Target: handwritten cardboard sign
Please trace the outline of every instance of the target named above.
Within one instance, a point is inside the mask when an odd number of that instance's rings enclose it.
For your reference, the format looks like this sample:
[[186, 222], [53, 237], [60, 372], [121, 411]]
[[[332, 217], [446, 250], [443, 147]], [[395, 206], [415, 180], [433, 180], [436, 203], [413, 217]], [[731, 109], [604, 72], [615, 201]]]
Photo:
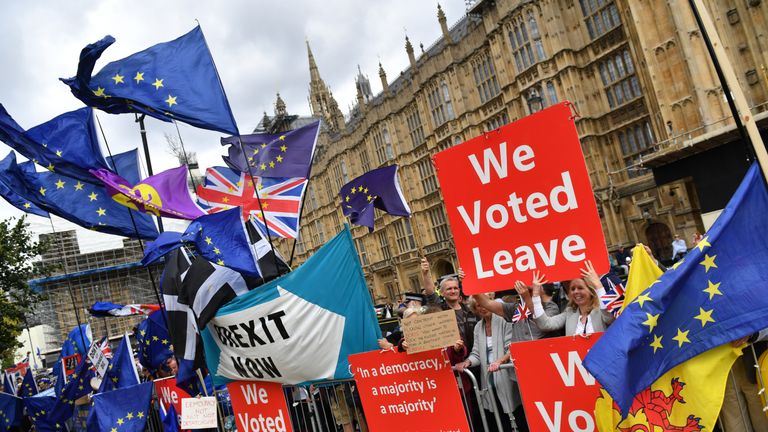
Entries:
[[402, 324], [404, 335], [408, 345], [408, 353], [413, 354], [454, 345], [460, 338], [455, 312], [452, 310], [441, 311], [441, 312], [422, 315], [412, 316], [404, 320]]
[[192, 429], [217, 428], [217, 405], [215, 397], [201, 397], [199, 398], [186, 398], [181, 400], [182, 404], [181, 425], [182, 429]]

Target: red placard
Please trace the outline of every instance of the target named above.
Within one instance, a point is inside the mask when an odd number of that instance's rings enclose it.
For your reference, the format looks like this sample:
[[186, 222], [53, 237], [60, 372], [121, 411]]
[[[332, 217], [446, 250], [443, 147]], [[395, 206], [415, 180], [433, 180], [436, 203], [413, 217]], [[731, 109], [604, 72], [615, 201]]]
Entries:
[[603, 333], [596, 333], [587, 338], [576, 336], [570, 336], [515, 343], [511, 344], [510, 349], [511, 356], [514, 362], [528, 424], [531, 431], [553, 431], [558, 430], [595, 431], [594, 411], [596, 399], [600, 396], [600, 385], [582, 365], [582, 361], [587, 352]]
[[156, 380], [154, 382], [156, 393], [161, 403], [166, 407], [173, 405], [176, 411], [177, 415], [182, 416], [182, 405], [181, 400], [185, 398], [190, 398], [191, 396], [188, 392], [178, 387], [175, 376]]
[[81, 360], [81, 354], [73, 354], [75, 355], [67, 356], [62, 358], [62, 363], [64, 370], [65, 375], [67, 377], [73, 373], [79, 364]]
[[253, 381], [235, 381], [227, 385], [232, 405], [237, 420], [237, 429], [241, 431], [272, 431], [293, 432], [290, 417], [281, 383]]
[[464, 412], [457, 384], [449, 362], [443, 356], [441, 350], [433, 350], [410, 355], [405, 353], [372, 351], [358, 354], [350, 355], [348, 359], [356, 381], [368, 426], [371, 431], [390, 431], [394, 428], [400, 432], [411, 431], [441, 431], [462, 432], [470, 430]]
[[434, 160], [459, 259], [466, 276], [463, 282], [464, 291], [469, 294], [510, 289], [518, 279], [530, 284], [533, 271], [541, 271], [552, 281], [578, 278], [585, 259], [591, 260], [600, 275], [608, 270], [609, 263], [602, 229], [584, 159], [569, 104], [564, 102], [436, 154]]

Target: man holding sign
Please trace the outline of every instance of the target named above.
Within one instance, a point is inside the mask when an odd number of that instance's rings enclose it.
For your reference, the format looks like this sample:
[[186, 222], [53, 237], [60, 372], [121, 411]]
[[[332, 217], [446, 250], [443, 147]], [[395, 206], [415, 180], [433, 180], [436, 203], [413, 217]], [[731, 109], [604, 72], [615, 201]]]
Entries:
[[436, 154], [434, 160], [459, 258], [466, 273], [465, 292], [470, 294], [508, 289], [518, 280], [530, 282], [534, 271], [544, 272], [553, 280], [571, 279], [580, 275], [579, 269], [587, 258], [595, 263], [599, 274], [608, 270], [608, 258], [597, 209], [569, 104], [565, 102]]

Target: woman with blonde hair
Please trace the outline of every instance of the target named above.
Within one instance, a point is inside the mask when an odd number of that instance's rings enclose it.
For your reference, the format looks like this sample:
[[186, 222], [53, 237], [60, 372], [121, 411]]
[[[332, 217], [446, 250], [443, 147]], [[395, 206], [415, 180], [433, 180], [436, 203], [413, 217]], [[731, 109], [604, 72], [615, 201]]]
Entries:
[[565, 335], [585, 335], [605, 331], [614, 320], [614, 316], [605, 310], [599, 298], [606, 293], [590, 261], [585, 261], [586, 268], [581, 270], [582, 278], [572, 280], [567, 283], [568, 304], [561, 314], [549, 317], [545, 314], [541, 301], [542, 285], [547, 282], [544, 275], [535, 272], [532, 287], [532, 294], [523, 283], [517, 281], [515, 288], [527, 304], [533, 304], [533, 320], [542, 331], [553, 331], [565, 328]]

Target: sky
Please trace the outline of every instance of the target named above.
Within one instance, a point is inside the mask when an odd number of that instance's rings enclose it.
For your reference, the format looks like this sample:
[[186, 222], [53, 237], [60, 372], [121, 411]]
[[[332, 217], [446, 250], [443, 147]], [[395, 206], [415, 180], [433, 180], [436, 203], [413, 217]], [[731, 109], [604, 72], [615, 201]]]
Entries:
[[[4, 66], [0, 83], [0, 102], [22, 127], [28, 129], [63, 113], [83, 106], [57, 78], [75, 76], [80, 49], [110, 34], [117, 41], [104, 52], [94, 71], [111, 61], [120, 59], [158, 43], [171, 40], [189, 31], [199, 22], [204, 32], [241, 133], [250, 133], [266, 112], [272, 116], [278, 91], [292, 114], [309, 115], [308, 91], [309, 73], [305, 42], [309, 41], [321, 75], [344, 112], [356, 101], [354, 82], [359, 67], [369, 78], [374, 95], [382, 91], [377, 66], [381, 62], [391, 83], [408, 64], [403, 38], [408, 35], [418, 54], [420, 42], [427, 48], [441, 36], [436, 2], [399, 0], [379, 1], [366, 0], [284, 1], [225, 0], [208, 2], [172, 0], [156, 1], [135, 0], [131, 1], [42, 0], [30, 2], [0, 2], [0, 57]], [[97, 111], [97, 117], [103, 126], [107, 141], [113, 154], [141, 146], [139, 130], [131, 114], [113, 115]], [[180, 133], [188, 152], [196, 152], [202, 171], [209, 166], [224, 165], [220, 157], [225, 152], [219, 144], [220, 134], [179, 123]], [[179, 165], [167, 148], [166, 134], [177, 137], [175, 126], [147, 117], [146, 123], [152, 167], [156, 173]], [[85, 252], [121, 247], [122, 238], [78, 229], [80, 248]], [[443, 0], [441, 5], [446, 14], [449, 26], [461, 19], [466, 9], [464, 0]], [[27, 218], [34, 233], [52, 232], [50, 220], [31, 215]], [[0, 199], [0, 218], [17, 217], [24, 214]], [[53, 227], [58, 231], [76, 228], [74, 224], [53, 216]], [[165, 229], [182, 230], [185, 222], [164, 219]], [[0, 159], [11, 149], [1, 144]]]

